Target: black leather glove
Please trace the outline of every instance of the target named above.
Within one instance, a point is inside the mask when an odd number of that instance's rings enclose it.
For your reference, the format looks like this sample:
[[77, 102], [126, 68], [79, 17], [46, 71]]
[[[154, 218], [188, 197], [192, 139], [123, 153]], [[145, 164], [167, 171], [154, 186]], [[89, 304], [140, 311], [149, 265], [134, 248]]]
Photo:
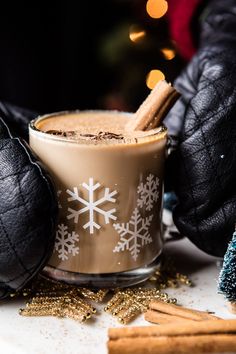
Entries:
[[175, 105], [166, 119], [165, 123], [168, 127], [170, 134], [174, 136], [175, 149], [169, 158], [167, 172], [172, 178], [172, 183], [178, 198], [178, 203], [173, 214], [178, 229], [204, 251], [212, 255], [223, 256], [233, 232], [236, 219], [236, 2], [232, 0], [213, 0], [206, 8], [201, 25], [200, 48], [185, 70], [176, 81], [175, 85], [182, 95], [181, 99]]
[[9, 129], [8, 124], [13, 129], [16, 135], [27, 137], [27, 128], [29, 120], [33, 118], [34, 114], [16, 108], [6, 104], [0, 103], [0, 299], [6, 297], [10, 293], [23, 287], [46, 263], [53, 249], [55, 234], [55, 227], [58, 211], [57, 202], [53, 186], [48, 175], [32, 153], [26, 142], [21, 138], [17, 137], [13, 137]]
[[13, 105], [5, 102], [0, 101], [0, 117], [2, 117], [10, 130], [11, 134], [17, 137], [20, 137], [27, 141], [28, 141], [28, 125], [30, 121], [31, 120], [37, 117], [38, 113], [30, 111]]

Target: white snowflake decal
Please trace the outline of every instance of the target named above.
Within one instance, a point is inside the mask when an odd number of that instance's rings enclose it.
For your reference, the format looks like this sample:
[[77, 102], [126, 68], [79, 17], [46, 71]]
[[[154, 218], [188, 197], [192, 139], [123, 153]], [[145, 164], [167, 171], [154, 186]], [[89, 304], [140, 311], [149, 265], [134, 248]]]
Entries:
[[118, 252], [126, 250], [130, 251], [132, 257], [136, 261], [141, 248], [145, 245], [150, 244], [152, 241], [149, 231], [149, 227], [152, 221], [153, 215], [151, 215], [145, 218], [142, 218], [137, 208], [135, 208], [129, 222], [120, 224], [118, 223], [113, 224], [114, 227], [120, 235], [120, 240], [116, 246], [113, 250], [113, 252]]
[[94, 192], [100, 188], [100, 183], [94, 184], [93, 178], [89, 178], [89, 184], [85, 183], [82, 184], [83, 188], [85, 188], [88, 192], [88, 200], [84, 199], [80, 197], [78, 188], [76, 187], [73, 188], [73, 191], [67, 189], [67, 192], [70, 196], [67, 201], [77, 201], [85, 206], [77, 210], [71, 208], [67, 208], [70, 214], [66, 217], [69, 219], [74, 219], [74, 223], [78, 223], [79, 215], [88, 211], [89, 215], [89, 221], [83, 225], [84, 230], [85, 229], [89, 228], [90, 235], [94, 233], [94, 229], [99, 229], [102, 227], [95, 222], [94, 218], [96, 213], [103, 215], [106, 224], [109, 224], [110, 219], [115, 220], [118, 218], [114, 215], [116, 211], [115, 207], [107, 211], [100, 208], [101, 205], [107, 202], [115, 203], [116, 199], [112, 197], [118, 194], [116, 190], [110, 192], [109, 188], [105, 188], [104, 192], [104, 196], [100, 199], [94, 200]]
[[68, 259], [68, 254], [72, 254], [74, 256], [79, 253], [79, 247], [75, 246], [76, 241], [79, 241], [79, 235], [73, 231], [70, 233], [68, 232], [68, 228], [67, 226], [63, 224], [58, 224], [58, 229], [56, 233], [56, 238], [54, 251], [58, 251], [58, 258], [62, 259], [63, 261]]
[[149, 174], [149, 175], [146, 179], [146, 183], [141, 182], [138, 186], [138, 187], [137, 191], [140, 196], [138, 199], [137, 203], [139, 208], [145, 206], [146, 210], [148, 211], [152, 210], [154, 203], [158, 200], [159, 196], [158, 185], [159, 187], [159, 178], [154, 176], [153, 174]]

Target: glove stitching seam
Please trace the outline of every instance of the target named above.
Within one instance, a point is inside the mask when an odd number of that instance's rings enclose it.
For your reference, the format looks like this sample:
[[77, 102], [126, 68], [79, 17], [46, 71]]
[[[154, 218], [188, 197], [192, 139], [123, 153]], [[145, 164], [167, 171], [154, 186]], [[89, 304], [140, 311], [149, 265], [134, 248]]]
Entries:
[[[202, 124], [206, 123], [206, 122], [215, 117], [216, 113], [218, 114], [225, 110], [225, 106], [223, 109], [221, 109], [215, 113], [214, 113], [206, 118], [205, 120], [202, 120]], [[194, 132], [198, 130], [200, 128], [195, 126], [191, 128], [190, 129], [185, 131], [185, 135], [189, 135], [191, 136], [187, 136], [186, 139], [190, 138], [193, 134], [190, 133], [194, 130]], [[227, 108], [231, 108], [231, 107], [235, 106], [235, 103], [233, 103], [228, 106], [227, 107]]]
[[12, 248], [17, 259], [21, 265], [24, 270], [29, 274], [31, 274], [25, 266], [21, 259], [20, 258], [16, 250], [14, 245], [11, 240], [7, 231], [4, 226], [1, 216], [0, 215], [0, 220], [1, 226], [4, 232], [6, 237]]

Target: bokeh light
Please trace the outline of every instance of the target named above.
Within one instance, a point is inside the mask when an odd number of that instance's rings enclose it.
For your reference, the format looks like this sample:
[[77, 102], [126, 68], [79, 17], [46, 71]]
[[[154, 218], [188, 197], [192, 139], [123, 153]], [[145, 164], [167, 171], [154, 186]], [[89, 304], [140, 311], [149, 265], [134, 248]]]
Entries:
[[157, 69], [154, 69], [149, 72], [146, 78], [146, 84], [149, 89], [153, 89], [158, 82], [165, 79], [165, 76], [163, 72]]
[[146, 35], [146, 31], [141, 28], [140, 27], [136, 25], [132, 25], [129, 30], [129, 37], [131, 41], [136, 43], [142, 40]]
[[163, 48], [162, 50], [161, 48], [161, 51], [163, 55], [166, 60], [172, 60], [176, 55], [176, 53], [174, 49], [167, 48]]
[[163, 0], [148, 0], [146, 4], [146, 10], [149, 16], [156, 19], [156, 18], [160, 18], [163, 16], [164, 16], [168, 9], [168, 5], [167, 1]]

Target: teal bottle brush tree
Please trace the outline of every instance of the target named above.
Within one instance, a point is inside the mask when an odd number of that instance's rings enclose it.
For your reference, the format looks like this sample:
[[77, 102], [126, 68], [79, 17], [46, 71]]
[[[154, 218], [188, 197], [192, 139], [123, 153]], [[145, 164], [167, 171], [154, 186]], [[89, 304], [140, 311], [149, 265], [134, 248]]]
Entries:
[[230, 304], [230, 308], [233, 313], [236, 313], [236, 228], [235, 226], [235, 231], [232, 238], [231, 242], [229, 243], [227, 251], [224, 257], [223, 267], [222, 268], [219, 276], [218, 289], [219, 293], [222, 293]]

